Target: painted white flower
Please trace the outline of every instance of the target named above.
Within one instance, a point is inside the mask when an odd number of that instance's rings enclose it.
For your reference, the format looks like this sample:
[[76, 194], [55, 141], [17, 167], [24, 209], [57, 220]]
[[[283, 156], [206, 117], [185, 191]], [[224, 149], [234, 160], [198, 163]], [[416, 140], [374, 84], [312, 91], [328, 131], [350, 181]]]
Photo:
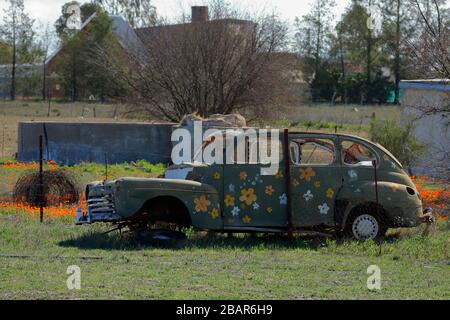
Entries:
[[254, 180], [252, 183], [252, 186], [256, 186], [256, 182]]
[[235, 186], [232, 184], [230, 184], [229, 187], [229, 191], [230, 193], [234, 193], [235, 191]]
[[351, 170], [347, 172], [349, 173], [348, 174], [351, 179], [357, 179], [358, 177], [358, 175], [356, 171], [355, 170]]
[[233, 216], [234, 217], [239, 216], [240, 211], [241, 211], [238, 207], [234, 207], [232, 211], [231, 212]]
[[319, 205], [318, 207], [320, 211], [320, 214], [325, 215], [327, 215], [330, 209], [328, 205], [327, 204], [327, 203], [322, 204], [324, 205]]
[[280, 205], [287, 205], [287, 200], [288, 202], [287, 196], [284, 192], [279, 198], [280, 202]]
[[260, 206], [259, 204], [255, 202], [254, 204], [253, 202], [253, 209], [255, 210], [259, 210]]
[[362, 192], [361, 189], [359, 189], [359, 188], [355, 190], [355, 193], [361, 193]]
[[314, 196], [311, 191], [312, 190], [308, 190], [306, 194], [303, 195], [304, 198], [306, 202], [308, 202], [314, 198]]

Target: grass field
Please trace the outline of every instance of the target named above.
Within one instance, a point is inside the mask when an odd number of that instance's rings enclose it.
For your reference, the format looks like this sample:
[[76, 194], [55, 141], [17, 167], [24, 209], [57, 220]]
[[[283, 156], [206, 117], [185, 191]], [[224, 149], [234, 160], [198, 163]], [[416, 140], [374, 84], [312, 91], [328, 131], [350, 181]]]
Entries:
[[[300, 238], [294, 241], [278, 237], [251, 237], [243, 236], [232, 238], [195, 234], [191, 237], [189, 245], [183, 249], [162, 249], [140, 246], [131, 241], [128, 234], [102, 235], [107, 226], [75, 227], [69, 219], [50, 219], [41, 225], [38, 220], [19, 215], [10, 215], [3, 213], [0, 217], [0, 299], [345, 299], [450, 299], [449, 225], [441, 222], [429, 236], [422, 236], [423, 227], [411, 231], [394, 233], [382, 244], [380, 256], [378, 246], [374, 243], [358, 243], [352, 242], [339, 244], [332, 240]], [[367, 268], [371, 265], [378, 265], [381, 270], [381, 290], [372, 292], [367, 289]], [[68, 290], [66, 269], [73, 264], [81, 267], [81, 290]]]
[[[342, 242], [324, 238], [301, 237], [291, 240], [278, 236], [257, 236], [236, 235], [232, 238], [188, 230], [189, 241], [186, 247], [179, 249], [165, 249], [139, 245], [129, 233], [103, 235], [112, 227], [104, 225], [78, 227], [73, 224], [74, 207], [67, 208], [61, 216], [53, 216], [52, 209], [46, 209], [44, 224], [39, 224], [36, 211], [22, 206], [8, 205], [2, 207], [0, 202], [0, 299], [450, 299], [450, 242], [450, 226], [447, 220], [441, 220], [425, 234], [423, 226], [413, 229], [390, 230], [381, 247], [374, 243]], [[125, 176], [157, 176], [165, 167], [138, 162], [109, 167], [110, 178]], [[13, 161], [0, 167], [4, 195], [8, 195], [18, 176], [37, 169], [31, 164], [21, 164]], [[96, 164], [81, 164], [75, 167], [58, 167], [76, 178], [81, 189], [87, 181], [103, 178], [103, 166]], [[377, 265], [381, 268], [382, 290], [372, 292], [367, 289], [367, 267]], [[81, 268], [81, 290], [68, 290], [66, 284], [68, 266], [76, 265]], [[444, 186], [424, 181], [423, 197], [427, 197], [426, 190], [430, 190], [430, 198]]]
[[[290, 240], [280, 236], [236, 235], [232, 238], [188, 230], [189, 242], [182, 249], [165, 249], [137, 244], [131, 234], [103, 234], [112, 227], [105, 225], [97, 225], [78, 227], [73, 224], [74, 207], [65, 207], [59, 210], [46, 209], [44, 224], [39, 224], [35, 209], [6, 202], [2, 203], [2, 198], [8, 198], [15, 183], [21, 175], [37, 170], [36, 164], [18, 164], [9, 156], [16, 151], [17, 125], [19, 121], [65, 120], [80, 121], [92, 121], [95, 107], [96, 121], [130, 121], [129, 115], [121, 117], [122, 105], [117, 113], [114, 106], [58, 104], [51, 106], [51, 116], [47, 118], [48, 106], [42, 103], [0, 103], [0, 181], [0, 299], [450, 299], [450, 227], [447, 216], [426, 232], [424, 226], [406, 230], [390, 230], [381, 247], [375, 243], [342, 242], [331, 239], [305, 236]], [[365, 136], [374, 112], [377, 119], [399, 119], [399, 111], [390, 107], [354, 107], [302, 107], [278, 109], [263, 123], [253, 120], [250, 125], [298, 128], [304, 130], [332, 132], [336, 130]], [[109, 166], [109, 179], [124, 176], [156, 177], [163, 172], [164, 166], [140, 162]], [[88, 181], [104, 179], [105, 173], [103, 165], [85, 163], [75, 166], [57, 166], [76, 179], [80, 192]], [[422, 196], [447, 212], [448, 208], [442, 198], [448, 186], [423, 179]], [[381, 270], [381, 291], [367, 290], [367, 267], [377, 265]], [[66, 284], [68, 266], [76, 265], [81, 268], [81, 290], [69, 290]]]

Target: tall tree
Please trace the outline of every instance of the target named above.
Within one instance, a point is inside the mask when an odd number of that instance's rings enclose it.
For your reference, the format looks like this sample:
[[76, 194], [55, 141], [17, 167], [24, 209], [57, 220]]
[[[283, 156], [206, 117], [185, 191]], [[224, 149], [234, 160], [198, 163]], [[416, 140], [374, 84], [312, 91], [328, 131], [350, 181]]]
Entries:
[[[314, 66], [307, 74], [313, 72], [313, 77], [317, 79], [319, 77], [322, 59], [328, 47], [328, 39], [331, 29], [331, 25], [333, 17], [332, 12], [336, 4], [334, 0], [315, 0], [312, 5], [310, 12], [302, 17], [296, 19], [296, 35], [295, 35], [298, 48], [302, 57], [312, 63], [305, 64]], [[316, 94], [313, 88], [313, 100], [316, 100]]]
[[390, 58], [388, 62], [392, 68], [395, 79], [394, 93], [395, 91], [395, 103], [399, 104], [400, 88], [400, 83], [401, 79], [406, 77], [406, 69], [411, 65], [407, 50], [406, 40], [411, 38], [413, 35], [416, 21], [414, 12], [403, 0], [381, 0], [381, 6], [383, 19], [382, 26], [382, 39], [383, 45], [388, 53]]
[[341, 21], [343, 42], [347, 49], [347, 56], [349, 61], [356, 67], [364, 64], [365, 72], [365, 99], [361, 96], [361, 101], [371, 102], [374, 95], [375, 95], [374, 76], [379, 74], [383, 61], [385, 53], [382, 49], [381, 44], [381, 23], [377, 16], [379, 12], [378, 0], [352, 0], [351, 4], [347, 9], [343, 16]]
[[94, 3], [101, 5], [104, 10], [113, 15], [121, 15], [127, 20], [131, 27], [136, 28], [152, 26], [156, 25], [157, 19], [156, 8], [152, 4], [152, 0], [95, 0]]
[[43, 66], [42, 79], [42, 100], [46, 100], [48, 88], [47, 87], [47, 60], [49, 57], [50, 50], [51, 50], [54, 43], [55, 37], [54, 31], [50, 24], [46, 24], [46, 25], [42, 27], [41, 35], [39, 41], [38, 45], [41, 51], [41, 58]]
[[11, 100], [15, 100], [16, 96], [16, 75], [17, 63], [26, 63], [27, 54], [32, 46], [34, 35], [33, 26], [34, 22], [25, 11], [24, 6], [24, 0], [8, 0], [9, 6], [4, 11], [4, 16], [3, 23], [0, 27], [0, 32], [1, 30], [3, 40], [11, 49], [10, 61], [11, 67], [11, 75], [10, 98]]
[[[101, 68], [96, 60], [103, 59], [96, 54], [96, 48], [101, 47], [115, 55], [119, 55], [117, 51], [118, 42], [115, 34], [113, 30], [113, 23], [106, 12], [99, 6], [88, 3], [81, 6], [80, 11], [82, 21], [92, 16], [91, 8], [94, 8], [96, 14], [91, 21], [80, 30], [72, 30], [66, 27], [61, 29], [59, 33], [61, 38], [62, 48], [55, 60], [54, 65], [55, 70], [57, 70], [61, 77], [62, 84], [66, 92], [70, 92], [70, 100], [76, 101], [83, 97], [92, 95], [99, 98], [103, 101], [106, 97], [112, 95], [120, 89], [113, 82], [114, 78], [110, 73], [108, 68]], [[67, 4], [62, 7], [62, 13], [58, 25], [69, 18], [65, 14], [68, 8]]]

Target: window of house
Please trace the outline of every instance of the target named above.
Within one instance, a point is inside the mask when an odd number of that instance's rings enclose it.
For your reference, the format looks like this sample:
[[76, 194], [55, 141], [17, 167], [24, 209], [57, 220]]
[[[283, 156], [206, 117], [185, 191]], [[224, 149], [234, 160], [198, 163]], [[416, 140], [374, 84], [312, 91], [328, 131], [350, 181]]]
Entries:
[[294, 164], [299, 165], [330, 165], [334, 163], [335, 159], [335, 146], [332, 140], [324, 139], [307, 138], [303, 139], [295, 139], [291, 141], [290, 145], [290, 149], [291, 159]]
[[342, 141], [342, 160], [345, 164], [350, 165], [367, 166], [371, 166], [373, 165], [372, 161], [377, 159], [374, 155], [368, 148], [361, 144], [353, 141]]

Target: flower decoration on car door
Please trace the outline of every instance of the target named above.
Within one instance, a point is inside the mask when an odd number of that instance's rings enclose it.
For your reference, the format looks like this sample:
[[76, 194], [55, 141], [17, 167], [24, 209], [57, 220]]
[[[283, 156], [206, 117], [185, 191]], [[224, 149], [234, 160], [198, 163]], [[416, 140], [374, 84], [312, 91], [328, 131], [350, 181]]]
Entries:
[[329, 188], [326, 193], [327, 198], [333, 199], [334, 195], [334, 190], [331, 188]]
[[324, 205], [319, 205], [318, 207], [321, 215], [327, 215], [330, 209], [328, 205], [327, 204], [327, 203], [322, 204]]
[[316, 174], [314, 170], [310, 167], [306, 168], [307, 169], [301, 168], [300, 171], [300, 180], [304, 180], [308, 182], [310, 182], [312, 178], [316, 176]]
[[312, 190], [308, 190], [306, 194], [303, 195], [303, 199], [304, 198], [306, 202], [308, 202], [314, 198], [314, 196], [311, 191]]
[[239, 199], [241, 202], [245, 203], [245, 205], [249, 206], [258, 199], [253, 188], [248, 188], [250, 189], [242, 189], [241, 191], [241, 195]]
[[249, 224], [251, 221], [251, 217], [247, 215], [245, 215], [242, 219], [243, 223], [245, 224]]
[[282, 170], [278, 170], [278, 171], [275, 176], [276, 179], [282, 179], [284, 177], [283, 174]]
[[352, 170], [348, 171], [348, 174], [351, 180], [356, 180], [358, 178], [358, 174], [355, 170]]
[[243, 181], [245, 181], [246, 180], [248, 175], [247, 174], [245, 171], [241, 171], [239, 177], [240, 175], [240, 180]]
[[227, 194], [225, 197], [224, 202], [226, 207], [234, 207], [235, 203], [235, 198], [231, 195]]
[[279, 197], [280, 203], [280, 205], [287, 205], [288, 199], [286, 194], [284, 193]]
[[232, 211], [231, 212], [233, 217], [239, 216], [241, 210], [237, 207], [234, 207]]
[[212, 205], [211, 204], [211, 203], [207, 198], [205, 194], [203, 194], [198, 198], [194, 198], [195, 210], [197, 212], [207, 212], [208, 210], [208, 206]]
[[270, 196], [272, 196], [272, 195], [275, 191], [275, 190], [272, 185], [268, 185], [267, 187], [266, 185], [265, 192], [266, 194]]
[[219, 216], [219, 210], [216, 208], [214, 208], [212, 209], [210, 214], [213, 220], [216, 220]]

